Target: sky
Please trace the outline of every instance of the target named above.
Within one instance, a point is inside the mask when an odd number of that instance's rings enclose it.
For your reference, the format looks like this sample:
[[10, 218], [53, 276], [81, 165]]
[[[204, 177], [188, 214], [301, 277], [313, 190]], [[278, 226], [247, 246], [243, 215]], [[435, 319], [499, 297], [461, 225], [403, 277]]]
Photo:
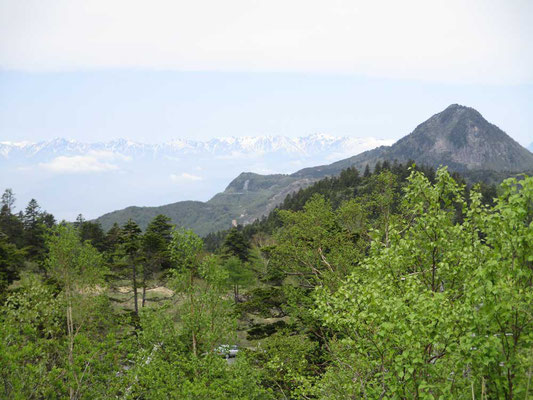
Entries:
[[319, 132], [342, 136], [370, 136], [396, 139], [412, 131], [416, 125], [452, 103], [470, 105], [525, 146], [533, 140], [531, 129], [533, 118], [533, 1], [524, 0], [445, 1], [267, 0], [210, 0], [182, 1], [92, 0], [0, 0], [0, 141], [36, 141], [62, 137], [92, 142], [121, 137], [151, 143], [181, 138], [208, 139], [213, 137], [271, 135], [301, 136]]

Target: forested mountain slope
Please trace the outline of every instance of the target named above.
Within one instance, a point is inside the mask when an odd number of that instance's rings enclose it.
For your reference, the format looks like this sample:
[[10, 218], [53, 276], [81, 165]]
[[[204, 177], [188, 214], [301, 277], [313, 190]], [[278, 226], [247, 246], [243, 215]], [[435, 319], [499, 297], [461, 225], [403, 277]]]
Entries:
[[[372, 172], [368, 169], [363, 173], [354, 167], [343, 170], [338, 176], [326, 177], [305, 188], [286, 196], [285, 200], [267, 215], [244, 226], [238, 226], [247, 241], [259, 241], [261, 237], [273, 234], [282, 224], [278, 211], [282, 210], [296, 212], [301, 211], [307, 202], [317, 195], [322, 196], [331, 206], [334, 211], [346, 201], [355, 200], [361, 203], [372, 203], [377, 187], [380, 174], [385, 173], [393, 180], [389, 183], [393, 190], [395, 198], [398, 202], [402, 197], [408, 177], [413, 169], [423, 173], [432, 183], [435, 178], [436, 171], [433, 167], [423, 166], [413, 166], [412, 161], [404, 164], [396, 162], [378, 161]], [[204, 239], [208, 251], [217, 251], [222, 245], [227, 235], [231, 230], [227, 229], [208, 234]], [[490, 204], [497, 195], [497, 190], [494, 184], [479, 183], [483, 203]], [[467, 197], [471, 187], [461, 173], [455, 172], [451, 174], [457, 183], [464, 184]], [[393, 206], [398, 208], [399, 204], [395, 202]]]
[[451, 171], [458, 171], [470, 181], [498, 182], [511, 175], [522, 172], [533, 171], [533, 154], [516, 142], [500, 129], [483, 118], [482, 114], [471, 108], [459, 105], [451, 105], [443, 111], [433, 116], [418, 126], [414, 131], [391, 146], [383, 146], [328, 165], [306, 168], [289, 175], [263, 175], [252, 173], [243, 173], [233, 180], [223, 192], [216, 195], [207, 202], [179, 202], [158, 207], [131, 207], [106, 214], [97, 219], [106, 230], [115, 222], [122, 224], [131, 218], [144, 228], [154, 216], [162, 213], [172, 218], [173, 223], [187, 227], [202, 235], [228, 228], [234, 219], [241, 224], [248, 224], [267, 214], [288, 195], [308, 186], [324, 177], [339, 175], [342, 170], [353, 167], [363, 171], [367, 164], [371, 169], [379, 162], [396, 160], [402, 163], [413, 161], [420, 165], [436, 167], [446, 164]]

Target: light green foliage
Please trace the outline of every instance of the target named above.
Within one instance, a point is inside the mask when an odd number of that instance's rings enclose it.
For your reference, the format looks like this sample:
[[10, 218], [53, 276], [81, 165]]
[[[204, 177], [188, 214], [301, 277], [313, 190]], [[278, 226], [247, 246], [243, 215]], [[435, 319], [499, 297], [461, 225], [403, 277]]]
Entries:
[[263, 385], [272, 388], [279, 398], [301, 398], [298, 396], [308, 393], [317, 375], [316, 357], [317, 343], [312, 341], [305, 335], [291, 335], [286, 332], [278, 332], [258, 343], [256, 348], [249, 355], [254, 367], [259, 370]]
[[201, 239], [191, 231], [181, 230], [175, 230], [170, 245], [171, 258], [177, 266], [172, 284], [182, 301], [179, 311], [181, 329], [184, 336], [190, 338], [190, 348], [195, 356], [204, 352], [210, 352], [218, 344], [227, 342], [231, 337], [231, 333], [235, 331], [235, 318], [231, 302], [223, 298], [226, 291], [228, 275], [227, 271], [221, 267], [216, 257], [212, 256], [201, 259], [200, 252], [204, 246]]
[[65, 351], [66, 365], [65, 385], [68, 386], [68, 395], [71, 399], [85, 396], [96, 388], [90, 378], [97, 378], [98, 374], [87, 374], [87, 369], [98, 368], [105, 371], [107, 347], [113, 344], [113, 338], [108, 335], [110, 327], [106, 314], [110, 312], [107, 298], [103, 295], [104, 275], [106, 271], [101, 254], [87, 242], [82, 243], [78, 235], [78, 231], [71, 225], [62, 225], [55, 228], [47, 238], [49, 252], [46, 264], [48, 272], [58, 283], [61, 290], [60, 295], [64, 303], [63, 310], [66, 321], [66, 347]]
[[170, 255], [173, 261], [177, 263], [177, 269], [181, 272], [185, 272], [188, 270], [196, 270], [198, 266], [198, 261], [203, 245], [202, 239], [191, 230], [187, 230], [182, 228], [172, 232], [172, 237], [170, 245]]
[[284, 225], [275, 238], [277, 243], [271, 252], [270, 268], [279, 270], [282, 274], [297, 277], [301, 285], [305, 287], [313, 287], [317, 285], [336, 286], [341, 278], [351, 271], [358, 258], [357, 250], [353, 245], [351, 234], [340, 226], [330, 204], [321, 195], [315, 195], [305, 206], [302, 212], [280, 211], [279, 213]]
[[223, 265], [228, 275], [227, 281], [233, 286], [234, 292], [235, 302], [238, 302], [239, 290], [240, 287], [250, 285], [254, 280], [254, 274], [249, 263], [245, 263], [237, 257], [233, 256], [225, 260], [224, 261]]
[[249, 399], [272, 399], [270, 391], [260, 387], [258, 372], [252, 369], [245, 357], [240, 357], [230, 366], [225, 359], [210, 351], [195, 357], [191, 352], [188, 343], [183, 340], [182, 331], [177, 327], [173, 317], [168, 314], [144, 308], [140, 314], [141, 327], [138, 342], [140, 347], [132, 360], [133, 364], [132, 368], [125, 372], [120, 385], [124, 388], [122, 399], [136, 399], [140, 397], [147, 399]]
[[70, 295], [77, 295], [81, 296], [93, 292], [98, 291], [98, 287], [104, 283], [104, 277], [106, 270], [101, 254], [91, 245], [87, 243], [81, 243], [77, 230], [73, 227], [69, 225], [60, 225], [53, 230], [47, 238], [47, 244], [49, 251], [46, 265], [50, 276], [57, 280], [60, 284], [64, 291], [71, 291]]
[[55, 395], [54, 385], [61, 385], [59, 376], [61, 371], [55, 372], [49, 368], [57, 358], [62, 359], [65, 346], [63, 327], [64, 320], [63, 303], [61, 299], [55, 296], [52, 289], [33, 276], [23, 276], [19, 290], [8, 297], [0, 315], [0, 397], [7, 399], [19, 399], [42, 398]]
[[1, 346], [0, 351], [3, 398], [70, 398], [77, 399], [106, 398], [107, 385], [113, 378], [117, 360], [113, 352], [116, 342], [109, 316], [111, 312], [107, 298], [102, 295], [104, 270], [100, 254], [89, 244], [80, 242], [77, 232], [72, 226], [59, 226], [46, 238], [49, 251], [46, 263], [48, 273], [54, 282], [53, 286], [42, 283], [38, 277], [29, 275], [23, 277], [18, 290], [9, 295], [0, 314], [1, 322], [0, 326]]
[[[348, 396], [378, 398], [471, 398], [471, 392], [482, 393], [491, 398], [523, 398], [527, 375], [523, 361], [532, 345], [532, 322], [531, 261], [526, 260], [531, 253], [531, 222], [532, 178], [522, 182], [522, 189], [512, 180], [504, 186], [506, 191], [493, 211], [480, 205], [480, 195], [473, 191], [469, 206], [462, 196], [462, 190], [442, 168], [433, 186], [420, 173], [413, 173], [406, 193], [404, 206], [408, 215], [407, 224], [394, 224], [389, 227], [388, 241], [382, 231], [377, 234], [369, 255], [358, 270], [351, 274], [338, 291], [317, 290], [317, 314], [325, 325], [337, 331], [337, 339], [331, 341], [331, 364], [320, 385], [322, 396], [336, 399], [335, 393], [344, 393]], [[464, 207], [463, 223], [456, 223], [456, 205]]]

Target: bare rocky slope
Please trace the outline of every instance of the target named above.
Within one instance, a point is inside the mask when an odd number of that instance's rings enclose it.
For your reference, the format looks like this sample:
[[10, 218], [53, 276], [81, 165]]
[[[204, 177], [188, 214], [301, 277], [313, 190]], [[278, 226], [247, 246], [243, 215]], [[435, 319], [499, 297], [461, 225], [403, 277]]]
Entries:
[[152, 218], [158, 214], [167, 214], [178, 225], [190, 228], [202, 235], [229, 227], [233, 219], [242, 224], [250, 223], [255, 219], [267, 214], [289, 194], [307, 186], [322, 178], [339, 174], [344, 168], [355, 167], [362, 171], [368, 164], [371, 168], [377, 163], [385, 160], [405, 162], [412, 160], [419, 164], [437, 167], [447, 165], [451, 170], [460, 172], [472, 180], [489, 180], [494, 181], [516, 173], [533, 171], [533, 154], [515, 141], [503, 131], [483, 118], [479, 112], [472, 108], [454, 104], [420, 124], [414, 131], [391, 146], [383, 146], [328, 165], [306, 168], [289, 175], [261, 175], [249, 172], [241, 174], [231, 182], [225, 190], [206, 202], [179, 202], [158, 207], [131, 207], [106, 214], [97, 219], [106, 230], [115, 222], [123, 225], [130, 217], [144, 228]]

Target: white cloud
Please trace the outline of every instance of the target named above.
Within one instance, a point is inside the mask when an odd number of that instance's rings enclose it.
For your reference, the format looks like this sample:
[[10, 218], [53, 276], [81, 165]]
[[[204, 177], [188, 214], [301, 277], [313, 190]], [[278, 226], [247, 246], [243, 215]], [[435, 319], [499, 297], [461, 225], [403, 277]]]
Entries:
[[198, 181], [204, 180], [203, 179], [203, 178], [199, 176], [183, 172], [184, 173], [178, 174], [172, 174], [170, 175], [170, 179], [174, 182]]
[[128, 161], [132, 158], [121, 154], [107, 151], [89, 151], [86, 155], [64, 156], [59, 156], [53, 159], [52, 161], [44, 163], [39, 163], [39, 167], [55, 173], [68, 174], [101, 172], [117, 170], [119, 169], [118, 165], [111, 162], [116, 161]]
[[2, 0], [0, 4], [0, 64], [3, 68], [37, 70], [60, 70], [102, 68], [139, 68], [185, 70], [268, 71], [291, 71], [352, 73], [395, 78], [419, 79], [455, 82], [533, 83], [533, 3], [529, 0], [432, 0], [275, 0], [263, 1], [241, 0], [153, 0], [149, 2], [142, 0]]

